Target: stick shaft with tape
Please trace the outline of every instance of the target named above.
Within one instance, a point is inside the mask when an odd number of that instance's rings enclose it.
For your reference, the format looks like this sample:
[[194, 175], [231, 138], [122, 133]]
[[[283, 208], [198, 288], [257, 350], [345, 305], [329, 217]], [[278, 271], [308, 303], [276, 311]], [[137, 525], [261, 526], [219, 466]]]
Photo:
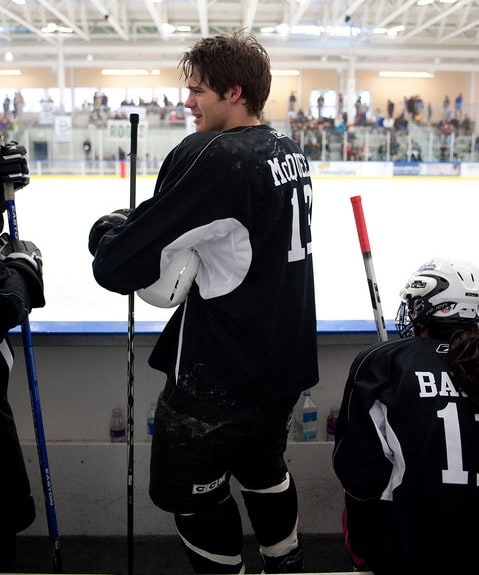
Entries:
[[[134, 570], [134, 330], [134, 292], [128, 295], [128, 332], [127, 369], [128, 373], [127, 388], [127, 447], [128, 451], [127, 476], [127, 545], [128, 567], [128, 575], [132, 575]], [[130, 114], [131, 137], [130, 144], [130, 208], [134, 210], [136, 203], [136, 180], [137, 158], [137, 147], [139, 114]]]
[[381, 302], [373, 264], [372, 256], [367, 229], [362, 204], [361, 196], [350, 197], [352, 205], [361, 250], [366, 274], [369, 292], [379, 341], [387, 341], [387, 332], [383, 315]]

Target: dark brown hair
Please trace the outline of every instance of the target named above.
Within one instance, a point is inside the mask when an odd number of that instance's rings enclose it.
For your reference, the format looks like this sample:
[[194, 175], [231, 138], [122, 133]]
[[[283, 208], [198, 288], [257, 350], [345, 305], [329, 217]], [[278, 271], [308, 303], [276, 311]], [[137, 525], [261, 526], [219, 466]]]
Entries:
[[199, 40], [190, 51], [184, 53], [178, 65], [185, 80], [189, 79], [193, 73], [198, 74], [198, 79], [206, 84], [222, 98], [231, 87], [237, 85], [242, 88], [242, 94], [245, 99], [248, 112], [255, 115], [259, 118], [269, 95], [271, 84], [270, 57], [266, 51], [253, 35], [240, 30], [229, 35], [220, 35]]
[[479, 334], [476, 327], [473, 331], [461, 329], [455, 331], [451, 336], [449, 343], [448, 359], [452, 378], [459, 389], [467, 394], [469, 398], [475, 405], [479, 405]]

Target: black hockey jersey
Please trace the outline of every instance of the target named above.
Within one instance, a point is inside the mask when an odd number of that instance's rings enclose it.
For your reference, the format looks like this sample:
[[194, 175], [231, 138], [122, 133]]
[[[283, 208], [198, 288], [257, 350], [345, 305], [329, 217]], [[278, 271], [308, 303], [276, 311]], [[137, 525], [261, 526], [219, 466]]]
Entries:
[[23, 530], [31, 524], [35, 517], [35, 505], [31, 494], [30, 485], [11, 407], [8, 400], [8, 387], [10, 372], [13, 365], [13, 351], [7, 335], [8, 330], [22, 322], [27, 316], [29, 309], [29, 297], [27, 287], [20, 273], [9, 268], [0, 261], [0, 452], [2, 460], [2, 471], [0, 475], [0, 533], [15, 533]]
[[352, 364], [337, 423], [333, 462], [334, 468], [346, 492], [351, 535], [357, 553], [375, 557], [388, 573], [439, 572], [465, 565], [474, 557], [479, 528], [479, 409], [455, 387], [448, 372], [447, 343], [431, 338], [409, 338], [376, 345], [360, 353]]
[[232, 129], [221, 133], [195, 133], [185, 138], [165, 159], [159, 173], [153, 197], [139, 205], [125, 225], [116, 227], [102, 238], [93, 263], [94, 275], [99, 284], [110, 290], [126, 294], [150, 285], [160, 276], [161, 259], [177, 250], [194, 246], [201, 259], [200, 269], [187, 299], [175, 312], [159, 339], [150, 359], [151, 365], [172, 375], [180, 389], [198, 399], [221, 405], [246, 406], [269, 402], [313, 386], [318, 380], [311, 230], [312, 189], [307, 160], [298, 146], [289, 138], [265, 125]]

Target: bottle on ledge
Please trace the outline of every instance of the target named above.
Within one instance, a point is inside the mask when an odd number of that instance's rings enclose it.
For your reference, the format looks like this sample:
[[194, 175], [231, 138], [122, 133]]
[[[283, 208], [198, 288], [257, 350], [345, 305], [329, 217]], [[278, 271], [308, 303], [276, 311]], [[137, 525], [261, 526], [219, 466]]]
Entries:
[[113, 408], [112, 413], [110, 424], [110, 439], [112, 443], [124, 443], [126, 440], [126, 432], [125, 421], [124, 421], [122, 408]]
[[316, 404], [312, 400], [310, 391], [304, 391], [302, 395], [300, 408], [298, 409], [297, 416], [297, 430], [298, 428], [297, 440], [304, 442], [311, 442], [317, 440], [317, 432], [318, 412]]
[[155, 414], [157, 403], [156, 401], [152, 401], [150, 405], [150, 407], [147, 414], [147, 435], [149, 440], [151, 440], [153, 435], [154, 429], [154, 422]]

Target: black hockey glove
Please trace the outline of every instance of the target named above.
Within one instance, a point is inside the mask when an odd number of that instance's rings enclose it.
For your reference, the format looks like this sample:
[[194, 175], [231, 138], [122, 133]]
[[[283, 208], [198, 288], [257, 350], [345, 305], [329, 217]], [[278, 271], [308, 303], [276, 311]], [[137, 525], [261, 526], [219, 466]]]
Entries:
[[88, 243], [88, 247], [91, 254], [95, 256], [97, 249], [102, 237], [113, 228], [118, 225], [124, 224], [133, 210], [131, 209], [119, 209], [98, 219], [93, 225], [90, 231]]
[[0, 147], [0, 211], [4, 212], [5, 206], [4, 188], [5, 184], [12, 184], [15, 191], [24, 187], [29, 184], [29, 171], [26, 157], [26, 151], [25, 147], [14, 142], [8, 144]]
[[19, 272], [28, 286], [31, 308], [42, 307], [45, 305], [43, 280], [42, 273], [42, 255], [39, 249], [33, 242], [20, 240], [11, 240], [7, 233], [0, 236], [0, 259], [5, 264], [7, 268], [13, 269]]

